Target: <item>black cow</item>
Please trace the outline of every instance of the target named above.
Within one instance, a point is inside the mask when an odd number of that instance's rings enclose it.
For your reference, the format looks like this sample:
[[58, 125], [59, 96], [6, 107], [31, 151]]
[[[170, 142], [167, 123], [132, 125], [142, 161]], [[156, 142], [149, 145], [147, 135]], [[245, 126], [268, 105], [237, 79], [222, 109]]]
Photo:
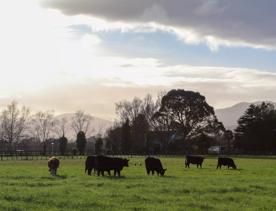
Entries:
[[202, 164], [204, 159], [205, 158], [201, 156], [188, 155], [186, 156], [185, 165], [186, 169], [187, 167], [190, 168], [190, 164], [196, 164], [198, 169], [199, 165], [202, 169]]
[[130, 160], [120, 158], [116, 158], [104, 156], [96, 156], [95, 161], [95, 167], [97, 171], [97, 174], [99, 177], [100, 173], [103, 177], [104, 175], [104, 171], [107, 171], [110, 176], [110, 171], [113, 170], [114, 172], [114, 176], [116, 176], [116, 173], [119, 177], [121, 171], [125, 166], [128, 167], [128, 161]]
[[237, 169], [237, 168], [232, 158], [223, 157], [219, 157], [218, 160], [217, 169], [220, 168], [221, 170], [221, 166], [227, 166], [229, 170], [229, 167], [232, 167], [233, 169]]
[[158, 175], [164, 176], [164, 174], [166, 170], [167, 169], [163, 169], [162, 164], [160, 160], [160, 159], [152, 157], [147, 157], [145, 160], [145, 165], [148, 176], [149, 175], [151, 171], [152, 175], [153, 175], [155, 171], [156, 171]]
[[95, 157], [97, 156], [89, 156], [86, 158], [85, 167], [85, 173], [88, 172], [88, 176], [89, 174], [90, 176], [93, 169], [95, 173], [96, 170], [95, 165]]

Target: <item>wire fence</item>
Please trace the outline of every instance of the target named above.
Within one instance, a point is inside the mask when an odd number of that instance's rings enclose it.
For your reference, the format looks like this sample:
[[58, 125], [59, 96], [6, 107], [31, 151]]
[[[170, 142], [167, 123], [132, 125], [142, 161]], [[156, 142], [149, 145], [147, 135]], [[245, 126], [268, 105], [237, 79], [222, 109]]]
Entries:
[[[48, 160], [50, 156], [54, 156], [58, 158], [63, 160], [68, 159], [86, 159], [87, 156], [92, 155], [94, 154], [92, 153], [87, 153], [80, 155], [81, 154], [68, 153], [70, 152], [63, 154], [57, 153], [53, 153], [35, 152], [20, 152], [16, 151], [12, 152], [1, 152], [0, 150], [0, 162], [3, 161], [22, 161], [43, 160]], [[159, 154], [159, 153], [155, 154], [141, 153], [134, 153], [130, 154], [108, 154], [108, 156], [117, 157], [126, 157], [124, 158], [141, 157], [151, 156], [162, 157], [185, 157], [186, 153], [163, 153]], [[276, 153], [239, 153], [235, 154], [223, 154], [209, 155], [205, 155], [203, 156], [212, 157], [224, 156], [245, 157], [254, 157], [258, 158], [262, 157], [267, 158], [276, 158]]]

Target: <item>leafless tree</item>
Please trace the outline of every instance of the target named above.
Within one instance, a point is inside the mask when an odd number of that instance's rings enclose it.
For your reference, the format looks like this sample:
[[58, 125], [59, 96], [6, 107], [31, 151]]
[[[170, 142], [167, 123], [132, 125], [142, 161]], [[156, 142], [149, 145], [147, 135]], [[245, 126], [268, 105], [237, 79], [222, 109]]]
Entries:
[[166, 94], [162, 92], [158, 94], [156, 101], [153, 98], [150, 94], [146, 95], [146, 96], [142, 101], [141, 99], [136, 97], [131, 101], [121, 101], [115, 104], [115, 109], [116, 113], [119, 117], [121, 122], [123, 123], [129, 120], [131, 124], [132, 124], [134, 120], [138, 117], [139, 114], [143, 114], [151, 128], [154, 128], [156, 121], [153, 121], [153, 116], [159, 109], [161, 105], [161, 101], [162, 97]]
[[54, 118], [53, 111], [47, 111], [43, 112], [41, 111], [39, 112], [38, 112], [34, 115], [32, 120], [33, 122], [34, 128], [34, 132], [36, 137], [39, 141], [44, 142], [48, 139], [50, 135], [53, 130], [54, 125], [54, 121], [53, 116]]
[[54, 131], [57, 135], [59, 137], [63, 137], [65, 136], [68, 129], [68, 122], [66, 118], [61, 118], [63, 119], [57, 120], [54, 122]]
[[81, 131], [85, 133], [86, 134], [88, 132], [92, 118], [92, 117], [84, 112], [85, 111], [79, 110], [74, 115], [72, 119], [72, 123], [71, 127], [72, 127], [76, 134]]
[[19, 141], [27, 127], [27, 123], [29, 119], [30, 109], [24, 106], [20, 109], [17, 103], [18, 102], [13, 101], [2, 111], [1, 118], [1, 133], [2, 139], [6, 140], [9, 144], [13, 143], [15, 141]]
[[121, 122], [125, 122], [127, 119], [131, 122], [133, 122], [134, 118], [135, 120], [139, 114], [140, 113], [142, 112], [142, 107], [143, 101], [140, 99], [136, 97], [131, 101], [122, 101], [115, 104], [115, 110], [117, 114], [118, 114], [121, 121]]

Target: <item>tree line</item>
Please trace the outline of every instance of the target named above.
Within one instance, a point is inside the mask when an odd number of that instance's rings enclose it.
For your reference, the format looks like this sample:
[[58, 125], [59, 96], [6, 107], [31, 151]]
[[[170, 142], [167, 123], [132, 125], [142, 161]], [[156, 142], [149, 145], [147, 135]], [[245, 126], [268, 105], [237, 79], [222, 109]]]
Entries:
[[[20, 151], [25, 148], [28, 151], [40, 151], [45, 154], [51, 151], [59, 152], [61, 154], [65, 154], [69, 144], [73, 153], [83, 154], [85, 150], [87, 142], [86, 136], [92, 119], [91, 116], [80, 110], [75, 112], [70, 122], [66, 118], [58, 119], [54, 119], [54, 111], [41, 111], [31, 114], [30, 109], [24, 106], [20, 107], [17, 102], [13, 101], [4, 108], [0, 116], [0, 151], [5, 152]], [[68, 142], [66, 135], [66, 132], [70, 129], [74, 130], [76, 137], [74, 144]]]
[[[166, 93], [160, 93], [155, 99], [149, 94], [142, 99], [135, 97], [132, 101], [123, 100], [115, 104], [115, 108], [117, 119], [113, 126], [106, 131], [104, 135], [98, 135], [87, 138], [87, 131], [91, 123], [91, 117], [83, 111], [79, 111], [75, 112], [70, 124], [66, 119], [55, 120], [52, 111], [40, 112], [30, 115], [30, 110], [24, 106], [20, 108], [16, 102], [9, 104], [2, 112], [0, 118], [0, 146], [6, 145], [6, 150], [12, 150], [16, 142], [19, 147], [30, 138], [33, 140], [32, 145], [37, 144], [43, 152], [50, 151], [52, 142], [59, 148], [54, 150], [62, 154], [68, 151], [68, 145], [73, 153], [83, 154], [85, 153], [128, 154], [155, 153], [207, 153], [210, 146], [219, 146], [225, 153], [270, 152], [276, 152], [276, 110], [272, 104], [264, 102], [258, 105], [252, 104], [239, 119], [237, 128], [233, 131], [225, 129], [223, 123], [218, 120], [215, 114], [214, 108], [207, 103], [205, 97], [198, 92], [188, 91], [181, 89], [173, 89]], [[69, 143], [66, 137], [66, 132], [70, 128], [75, 131], [75, 141]]]
[[120, 121], [107, 131], [107, 150], [117, 153], [207, 153], [210, 146], [219, 146], [221, 153], [276, 153], [276, 111], [273, 104], [265, 102], [257, 105], [251, 104], [243, 115], [239, 118], [237, 127], [234, 131], [226, 130], [222, 122], [218, 121], [213, 108], [206, 101], [205, 97], [198, 92], [188, 91], [177, 89], [159, 95], [155, 101], [150, 94], [143, 99], [135, 98], [131, 101], [121, 101], [116, 104], [116, 112]]

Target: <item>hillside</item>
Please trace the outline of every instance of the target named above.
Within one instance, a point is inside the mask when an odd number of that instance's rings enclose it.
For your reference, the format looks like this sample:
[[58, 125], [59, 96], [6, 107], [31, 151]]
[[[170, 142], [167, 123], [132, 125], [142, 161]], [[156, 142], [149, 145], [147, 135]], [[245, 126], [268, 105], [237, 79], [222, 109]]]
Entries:
[[[229, 129], [234, 130], [237, 126], [237, 122], [240, 117], [241, 116], [242, 116], [251, 103], [247, 102], [242, 102], [226, 108], [220, 109], [216, 109], [215, 112], [219, 120], [222, 121], [226, 129]], [[258, 101], [256, 102], [252, 102], [255, 104], [259, 104], [262, 102]], [[276, 102], [270, 102], [272, 103], [276, 106]]]

